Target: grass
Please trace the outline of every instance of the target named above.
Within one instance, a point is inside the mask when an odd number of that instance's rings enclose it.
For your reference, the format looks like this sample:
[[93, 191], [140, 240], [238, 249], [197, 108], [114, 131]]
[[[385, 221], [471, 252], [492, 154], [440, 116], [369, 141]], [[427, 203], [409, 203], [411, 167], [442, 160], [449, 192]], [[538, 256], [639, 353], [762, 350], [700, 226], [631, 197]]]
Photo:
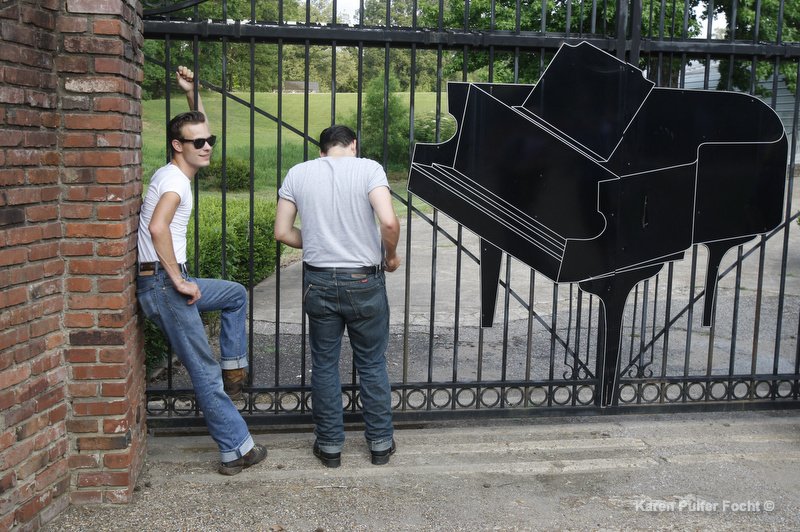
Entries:
[[[253, 135], [251, 140], [251, 115], [249, 105], [230, 99], [224, 101], [219, 93], [201, 92], [211, 131], [220, 138], [214, 150], [214, 157], [236, 158], [249, 161], [252, 155], [254, 174], [254, 195], [267, 199], [275, 199], [278, 182], [294, 164], [317, 157], [318, 149], [311, 139], [317, 139], [320, 131], [331, 124], [332, 106], [330, 93], [313, 93], [308, 95], [308, 112], [306, 116], [305, 94], [282, 94], [281, 113], [283, 123], [298, 130], [299, 134], [285, 127], [281, 131], [281, 166], [278, 170], [278, 128], [275, 120], [256, 112], [252, 116]], [[155, 170], [166, 163], [166, 101], [162, 99], [143, 101], [142, 172], [146, 184]], [[357, 106], [357, 93], [342, 93], [335, 96], [335, 121], [354, 126]], [[278, 93], [255, 93], [255, 106], [274, 117], [278, 114]], [[435, 93], [415, 93], [415, 112], [417, 117], [435, 110]], [[388, 172], [391, 188], [402, 197], [406, 197], [407, 169], [393, 169]], [[173, 116], [189, 109], [184, 96], [171, 97], [169, 113]], [[249, 102], [250, 93], [233, 93], [236, 98]], [[399, 93], [400, 99], [408, 105], [409, 93]], [[395, 207], [399, 215], [406, 209], [396, 200]], [[250, 192], [231, 192], [231, 196], [247, 196]], [[223, 125], [223, 102], [226, 120]], [[307, 138], [301, 132], [306, 132]]]

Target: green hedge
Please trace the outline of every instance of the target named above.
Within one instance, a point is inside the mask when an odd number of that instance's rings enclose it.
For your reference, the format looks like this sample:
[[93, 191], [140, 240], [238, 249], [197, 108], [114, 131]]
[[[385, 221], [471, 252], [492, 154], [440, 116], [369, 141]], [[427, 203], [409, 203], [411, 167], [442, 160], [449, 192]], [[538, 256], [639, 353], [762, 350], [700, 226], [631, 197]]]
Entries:
[[[250, 189], [250, 170], [248, 162], [237, 158], [228, 157], [225, 169], [225, 189], [228, 191], [245, 191]], [[219, 159], [213, 159], [207, 167], [200, 169], [197, 178], [201, 187], [205, 189], [222, 189], [222, 161]]]
[[[250, 204], [248, 198], [227, 197], [226, 202], [226, 220], [227, 224], [226, 245], [226, 278], [240, 283], [247, 287], [250, 281], [249, 266], [249, 236]], [[222, 200], [220, 196], [201, 193], [196, 208], [199, 214], [199, 271], [195, 274], [200, 277], [222, 278]], [[275, 268], [276, 248], [274, 236], [275, 202], [256, 198], [253, 207], [253, 285], [257, 284], [273, 273]], [[194, 223], [192, 219], [189, 224], [187, 236], [187, 261], [191, 271], [194, 267]]]
[[[433, 143], [437, 142], [436, 135], [436, 116], [435, 112], [428, 112], [423, 114], [415, 120], [414, 132], [416, 142]], [[456, 123], [453, 117], [449, 115], [442, 115], [439, 124], [439, 138], [438, 142], [443, 142], [448, 140], [455, 134], [456, 128]]]

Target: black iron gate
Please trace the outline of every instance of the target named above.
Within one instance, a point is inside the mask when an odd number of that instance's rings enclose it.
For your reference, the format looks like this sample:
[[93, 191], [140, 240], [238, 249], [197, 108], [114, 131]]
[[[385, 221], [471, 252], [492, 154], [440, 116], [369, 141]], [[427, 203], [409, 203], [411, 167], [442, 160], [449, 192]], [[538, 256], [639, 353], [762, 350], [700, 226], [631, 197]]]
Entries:
[[[154, 100], [145, 104], [145, 177], [164, 160], [164, 122], [172, 113], [171, 72], [187, 62], [198, 73], [208, 112], [222, 141], [214, 156], [222, 162], [216, 187], [205, 189], [195, 182], [194, 270], [241, 280], [250, 290], [250, 383], [239, 406], [250, 423], [309, 422], [310, 387], [296, 259], [269, 240], [272, 228], [259, 233], [263, 205], [276, 202], [276, 190], [289, 166], [314, 155], [319, 126], [345, 121], [358, 131], [363, 154], [381, 161], [389, 172], [404, 230], [403, 268], [391, 276], [392, 335], [389, 356], [396, 420], [485, 415], [491, 416], [733, 408], [782, 408], [800, 406], [800, 238], [794, 177], [796, 173], [800, 58], [800, 10], [789, 0], [750, 3], [677, 0], [615, 2], [607, 1], [361, 1], [358, 5], [325, 1], [144, 1], [146, 72], [144, 92]], [[534, 84], [560, 46], [584, 41], [638, 67], [659, 87], [740, 91], [759, 96], [782, 118], [790, 143], [783, 222], [776, 230], [739, 246], [722, 261], [711, 327], [702, 327], [707, 251], [695, 245], [683, 261], [667, 263], [657, 275], [636, 285], [625, 305], [619, 373], [611, 402], [601, 402], [598, 345], [602, 345], [601, 302], [577, 285], [557, 284], [508, 257], [501, 272], [495, 327], [481, 328], [478, 313], [479, 243], [476, 236], [404, 190], [414, 143], [444, 141], [453, 133], [444, 98], [447, 80]], [[147, 385], [148, 413], [151, 427], [202, 424], [187, 376], [167, 357], [166, 370]], [[358, 412], [356, 377], [345, 345], [342, 361], [343, 400], [352, 420]], [[248, 218], [241, 236], [231, 233], [235, 202], [243, 202]], [[234, 191], [234, 154], [245, 162], [243, 191]], [[203, 242], [203, 226], [209, 223], [223, 228], [218, 240]], [[216, 221], [202, 222], [204, 212], [218, 210]]]

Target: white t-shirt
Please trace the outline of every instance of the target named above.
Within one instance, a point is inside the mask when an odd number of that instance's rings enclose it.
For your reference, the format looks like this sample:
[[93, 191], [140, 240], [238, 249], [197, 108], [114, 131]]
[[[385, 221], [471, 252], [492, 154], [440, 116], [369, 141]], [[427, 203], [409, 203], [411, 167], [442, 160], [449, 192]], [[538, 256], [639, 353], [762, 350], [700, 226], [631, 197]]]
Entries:
[[170, 226], [175, 256], [179, 264], [186, 262], [186, 233], [193, 206], [193, 197], [191, 187], [191, 180], [175, 165], [170, 163], [162, 167], [155, 172], [151, 180], [140, 211], [140, 220], [138, 232], [138, 247], [139, 263], [154, 262], [159, 260], [153, 245], [152, 238], [149, 229], [149, 225], [155, 208], [162, 195], [167, 192], [176, 192], [180, 198], [180, 202]]
[[345, 156], [341, 157], [324, 157], [299, 164], [290, 169], [279, 191], [279, 197], [295, 203], [302, 222], [303, 259], [306, 263], [319, 267], [352, 267], [378, 265], [382, 263], [380, 234], [368, 195], [374, 189], [381, 186], [389, 187], [386, 175], [380, 164], [369, 159]]

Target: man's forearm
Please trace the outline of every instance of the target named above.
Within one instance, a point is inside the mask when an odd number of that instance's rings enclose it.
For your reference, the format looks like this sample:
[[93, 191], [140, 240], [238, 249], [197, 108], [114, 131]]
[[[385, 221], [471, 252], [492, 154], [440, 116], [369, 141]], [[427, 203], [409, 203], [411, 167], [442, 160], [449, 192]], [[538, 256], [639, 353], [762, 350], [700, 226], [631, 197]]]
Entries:
[[171, 232], [167, 229], [164, 233], [159, 233], [151, 234], [153, 245], [159, 260], [161, 268], [165, 270], [174, 284], [178, 284], [183, 279], [181, 270], [177, 262], [174, 252]]
[[195, 108], [195, 104], [194, 89], [191, 90], [186, 92], [187, 103], [188, 103], [190, 109], [194, 110], [195, 109], [205, 115], [207, 121], [208, 118], [205, 112], [202, 100], [198, 89], [197, 98], [197, 104]]
[[400, 233], [399, 224], [390, 226], [382, 225], [380, 230], [383, 246], [388, 257], [391, 257], [395, 255]]

